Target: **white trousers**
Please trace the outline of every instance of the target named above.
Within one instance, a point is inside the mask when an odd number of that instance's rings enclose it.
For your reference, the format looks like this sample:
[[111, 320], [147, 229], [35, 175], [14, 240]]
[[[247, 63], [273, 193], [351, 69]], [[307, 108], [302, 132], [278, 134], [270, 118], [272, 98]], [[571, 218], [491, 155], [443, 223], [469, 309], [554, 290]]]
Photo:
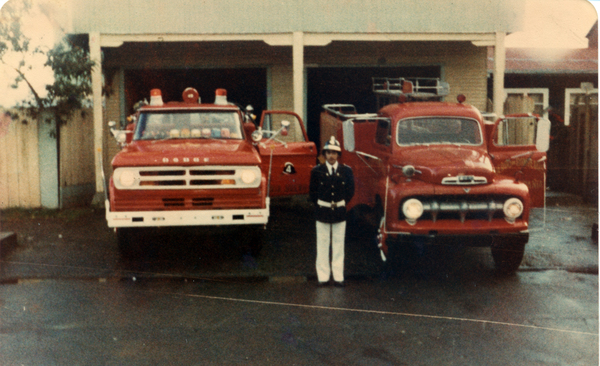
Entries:
[[[316, 221], [317, 250], [316, 267], [318, 282], [328, 282], [332, 273], [334, 281], [339, 282], [344, 281], [344, 248], [346, 221], [332, 224]], [[330, 263], [330, 246], [331, 248], [331, 266]]]

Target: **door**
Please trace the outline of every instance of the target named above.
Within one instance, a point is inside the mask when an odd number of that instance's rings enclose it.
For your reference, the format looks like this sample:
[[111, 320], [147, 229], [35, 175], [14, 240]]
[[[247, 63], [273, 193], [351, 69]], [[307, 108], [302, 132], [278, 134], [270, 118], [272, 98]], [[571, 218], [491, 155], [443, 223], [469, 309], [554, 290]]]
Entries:
[[264, 111], [259, 125], [263, 133], [262, 140], [258, 143], [257, 147], [262, 159], [262, 171], [270, 178], [269, 185], [269, 195], [273, 197], [303, 194], [308, 194], [309, 190], [310, 173], [316, 163], [317, 151], [315, 144], [309, 141], [301, 118], [296, 113], [285, 111]]
[[382, 181], [387, 175], [386, 169], [391, 152], [392, 139], [391, 132], [391, 120], [387, 118], [357, 118], [353, 119], [355, 147], [355, 151], [342, 157], [344, 162], [352, 167], [354, 171], [356, 192], [353, 204], [365, 203], [373, 207], [376, 203], [376, 196], [380, 194], [383, 198], [383, 192], [378, 191], [381, 186], [377, 183]]
[[549, 124], [546, 124], [547, 120], [543, 120], [537, 116], [525, 114], [509, 115], [496, 121], [490, 138], [488, 142], [488, 149], [497, 173], [515, 178], [528, 186], [531, 200], [531, 207], [544, 207], [546, 180], [546, 151], [540, 151], [536, 145], [538, 136], [549, 132]]

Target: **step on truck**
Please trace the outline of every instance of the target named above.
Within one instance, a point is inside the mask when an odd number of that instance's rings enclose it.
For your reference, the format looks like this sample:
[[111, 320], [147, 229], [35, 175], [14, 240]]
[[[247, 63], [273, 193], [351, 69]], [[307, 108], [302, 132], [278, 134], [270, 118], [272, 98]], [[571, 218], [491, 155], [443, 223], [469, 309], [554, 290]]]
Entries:
[[384, 261], [402, 246], [410, 244], [490, 247], [495, 266], [500, 272], [513, 273], [520, 265], [529, 236], [529, 215], [531, 207], [544, 206], [546, 155], [549, 143], [550, 122], [535, 115], [527, 114], [504, 116], [488, 122], [476, 108], [465, 103], [465, 97], [459, 94], [457, 104], [441, 101], [449, 92], [449, 85], [437, 79], [419, 78], [373, 78], [373, 91], [382, 107], [377, 113], [358, 113], [352, 104], [328, 104], [323, 106], [320, 122], [322, 140], [334, 134], [343, 146], [342, 162], [353, 168], [356, 184], [356, 194], [349, 206], [351, 217], [362, 219], [370, 218], [377, 228], [374, 240]]
[[139, 240], [140, 234], [150, 228], [188, 226], [228, 226], [248, 229], [249, 233], [239, 236], [241, 245], [247, 246], [255, 255], [260, 251], [264, 231], [269, 218], [271, 197], [307, 194], [310, 172], [316, 160], [317, 146], [308, 140], [304, 124], [297, 114], [284, 111], [264, 111], [257, 129], [251, 106], [244, 108], [228, 101], [226, 90], [217, 88], [214, 103], [202, 103], [196, 89], [188, 88], [182, 94], [182, 101], [164, 103], [159, 89], [152, 89], [149, 103], [144, 102], [129, 119], [130, 123], [122, 130], [113, 122], [109, 122], [110, 129], [121, 148], [112, 161], [112, 175], [105, 190], [107, 194], [105, 204], [107, 225], [116, 230], [119, 247], [123, 256], [132, 257], [142, 254], [146, 250], [143, 240]]

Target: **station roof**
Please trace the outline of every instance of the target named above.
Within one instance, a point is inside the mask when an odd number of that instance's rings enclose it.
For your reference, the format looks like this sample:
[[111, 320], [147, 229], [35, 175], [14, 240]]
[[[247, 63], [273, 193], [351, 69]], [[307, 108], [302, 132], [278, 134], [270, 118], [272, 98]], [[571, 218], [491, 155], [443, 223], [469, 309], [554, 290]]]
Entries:
[[[576, 73], [581, 74], [598, 73], [598, 22], [596, 22], [587, 35], [588, 41], [588, 48], [582, 49], [555, 49], [533, 48], [506, 48], [506, 62], [505, 73], [512, 74], [571, 74]], [[488, 49], [488, 71], [493, 72], [493, 48]]]
[[104, 34], [258, 34], [300, 32], [330, 33], [479, 33], [512, 32], [521, 29], [523, 9], [523, 2], [519, 0], [456, 0], [450, 1], [428, 0], [263, 0], [256, 1], [238, 0], [127, 0], [68, 0], [59, 2], [50, 2], [47, 7], [61, 24], [67, 33], [76, 34], [96, 32]]

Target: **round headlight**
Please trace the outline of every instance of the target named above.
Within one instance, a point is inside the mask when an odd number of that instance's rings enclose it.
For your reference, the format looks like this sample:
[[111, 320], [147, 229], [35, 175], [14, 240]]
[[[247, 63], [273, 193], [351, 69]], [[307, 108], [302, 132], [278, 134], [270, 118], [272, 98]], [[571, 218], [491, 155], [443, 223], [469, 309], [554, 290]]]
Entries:
[[503, 210], [505, 216], [508, 221], [512, 222], [523, 213], [524, 207], [522, 201], [517, 198], [510, 198], [504, 203]]
[[122, 186], [126, 187], [130, 187], [134, 185], [135, 181], [135, 175], [133, 171], [129, 170], [123, 170], [119, 176], [119, 182]]
[[417, 199], [408, 199], [402, 206], [402, 211], [406, 219], [409, 224], [414, 225], [417, 219], [421, 217], [423, 213], [423, 204]]
[[242, 182], [246, 184], [250, 184], [254, 182], [256, 178], [256, 175], [254, 171], [250, 170], [243, 170], [241, 174], [241, 178]]

